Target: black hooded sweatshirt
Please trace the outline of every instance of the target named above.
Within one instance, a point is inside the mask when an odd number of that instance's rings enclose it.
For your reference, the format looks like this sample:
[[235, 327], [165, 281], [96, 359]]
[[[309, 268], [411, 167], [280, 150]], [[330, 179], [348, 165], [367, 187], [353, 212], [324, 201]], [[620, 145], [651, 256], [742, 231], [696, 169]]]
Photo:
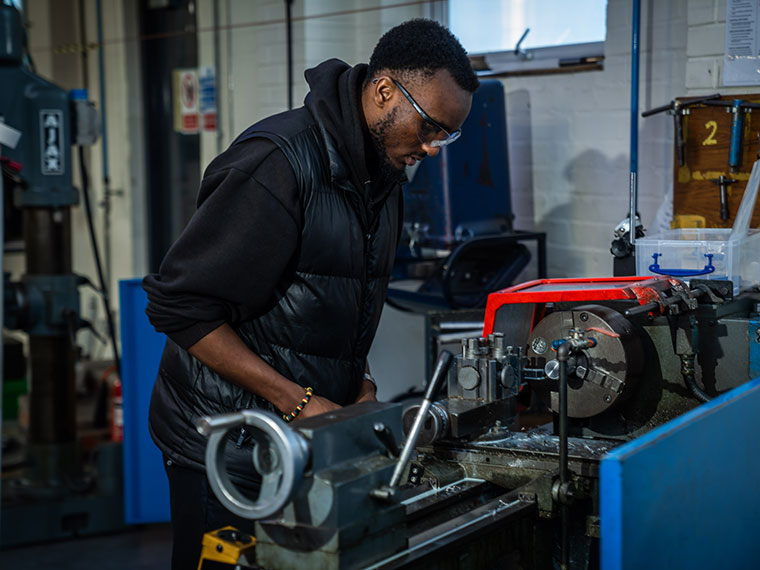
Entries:
[[[186, 349], [225, 322], [233, 324], [248, 320], [265, 311], [271, 302], [274, 289], [293, 262], [297, 249], [302, 219], [298, 204], [298, 188], [292, 168], [281, 150], [272, 141], [262, 138], [253, 138], [232, 146], [211, 162], [204, 175], [197, 200], [197, 211], [163, 260], [158, 274], [148, 275], [143, 282], [149, 301], [146, 313], [157, 331], [165, 333], [179, 346]], [[336, 142], [337, 149], [350, 169], [352, 181], [357, 188], [365, 189], [368, 209], [372, 216], [387, 196], [390, 185], [379, 177], [378, 163], [362, 112], [361, 93], [367, 69], [366, 63], [352, 67], [337, 59], [331, 59], [305, 72], [310, 89], [304, 104], [315, 114]]]
[[[152, 437], [164, 454], [179, 465], [202, 469], [206, 440], [194, 429], [198, 418], [254, 406], [275, 411], [271, 403], [227, 381], [183, 350], [226, 321], [249, 347], [284, 376], [343, 406], [352, 403], [358, 394], [367, 354], [377, 327], [401, 227], [401, 194], [399, 180], [371, 182], [366, 156], [367, 140], [362, 125], [360, 93], [367, 66], [352, 67], [333, 59], [306, 73], [312, 89], [303, 108], [264, 119], [251, 127], [208, 167], [202, 184], [198, 211], [163, 263], [160, 274], [147, 277], [144, 284], [149, 296], [148, 314], [155, 327], [169, 335], [151, 400], [149, 420]], [[250, 450], [243, 446], [227, 445], [227, 471], [239, 484], [257, 484], [250, 472]]]

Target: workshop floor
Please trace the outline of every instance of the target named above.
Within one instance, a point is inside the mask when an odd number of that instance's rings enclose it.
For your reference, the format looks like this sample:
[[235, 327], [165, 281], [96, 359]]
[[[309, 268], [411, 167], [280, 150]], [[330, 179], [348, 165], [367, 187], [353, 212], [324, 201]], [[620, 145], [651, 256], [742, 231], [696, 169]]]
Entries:
[[167, 524], [142, 525], [118, 534], [95, 537], [90, 537], [16, 548], [0, 551], [0, 568], [19, 570], [35, 569], [58, 570], [83, 570], [88, 569], [109, 570], [165, 570], [170, 567], [171, 553], [171, 527]]

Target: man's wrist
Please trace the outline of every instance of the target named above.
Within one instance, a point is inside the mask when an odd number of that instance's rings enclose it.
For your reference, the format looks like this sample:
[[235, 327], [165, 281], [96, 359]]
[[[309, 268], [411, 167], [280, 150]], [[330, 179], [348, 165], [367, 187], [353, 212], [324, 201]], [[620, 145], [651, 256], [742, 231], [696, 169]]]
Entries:
[[291, 422], [297, 418], [299, 414], [303, 411], [304, 407], [309, 403], [313, 395], [313, 388], [309, 387], [306, 387], [304, 396], [301, 400], [299, 404], [289, 413], [283, 413], [282, 418], [287, 422]]
[[368, 382], [372, 385], [374, 394], [376, 395], [377, 393], [377, 384], [374, 378], [369, 372], [365, 372], [363, 378], [364, 380]]
[[304, 387], [294, 382], [283, 377], [277, 386], [277, 390], [271, 399], [262, 394], [264, 398], [269, 400], [281, 413], [286, 414], [295, 408], [304, 396]]

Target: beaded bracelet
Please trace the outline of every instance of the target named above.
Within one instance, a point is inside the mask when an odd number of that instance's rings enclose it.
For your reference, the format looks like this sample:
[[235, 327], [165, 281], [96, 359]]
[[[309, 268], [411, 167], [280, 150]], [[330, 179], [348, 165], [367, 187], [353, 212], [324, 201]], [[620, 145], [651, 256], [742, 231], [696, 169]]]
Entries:
[[290, 422], [294, 420], [301, 412], [306, 405], [310, 400], [313, 395], [313, 387], [305, 387], [305, 396], [292, 412], [289, 414], [283, 414], [282, 417], [286, 422]]

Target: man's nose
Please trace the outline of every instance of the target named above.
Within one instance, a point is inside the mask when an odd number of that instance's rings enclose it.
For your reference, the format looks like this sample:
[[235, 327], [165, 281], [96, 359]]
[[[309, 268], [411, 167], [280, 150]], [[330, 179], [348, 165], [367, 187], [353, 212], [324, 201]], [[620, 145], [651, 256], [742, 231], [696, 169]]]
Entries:
[[437, 155], [440, 151], [440, 147], [430, 145], [430, 144], [426, 143], [422, 143], [422, 147], [425, 152], [428, 156], [433, 157]]

